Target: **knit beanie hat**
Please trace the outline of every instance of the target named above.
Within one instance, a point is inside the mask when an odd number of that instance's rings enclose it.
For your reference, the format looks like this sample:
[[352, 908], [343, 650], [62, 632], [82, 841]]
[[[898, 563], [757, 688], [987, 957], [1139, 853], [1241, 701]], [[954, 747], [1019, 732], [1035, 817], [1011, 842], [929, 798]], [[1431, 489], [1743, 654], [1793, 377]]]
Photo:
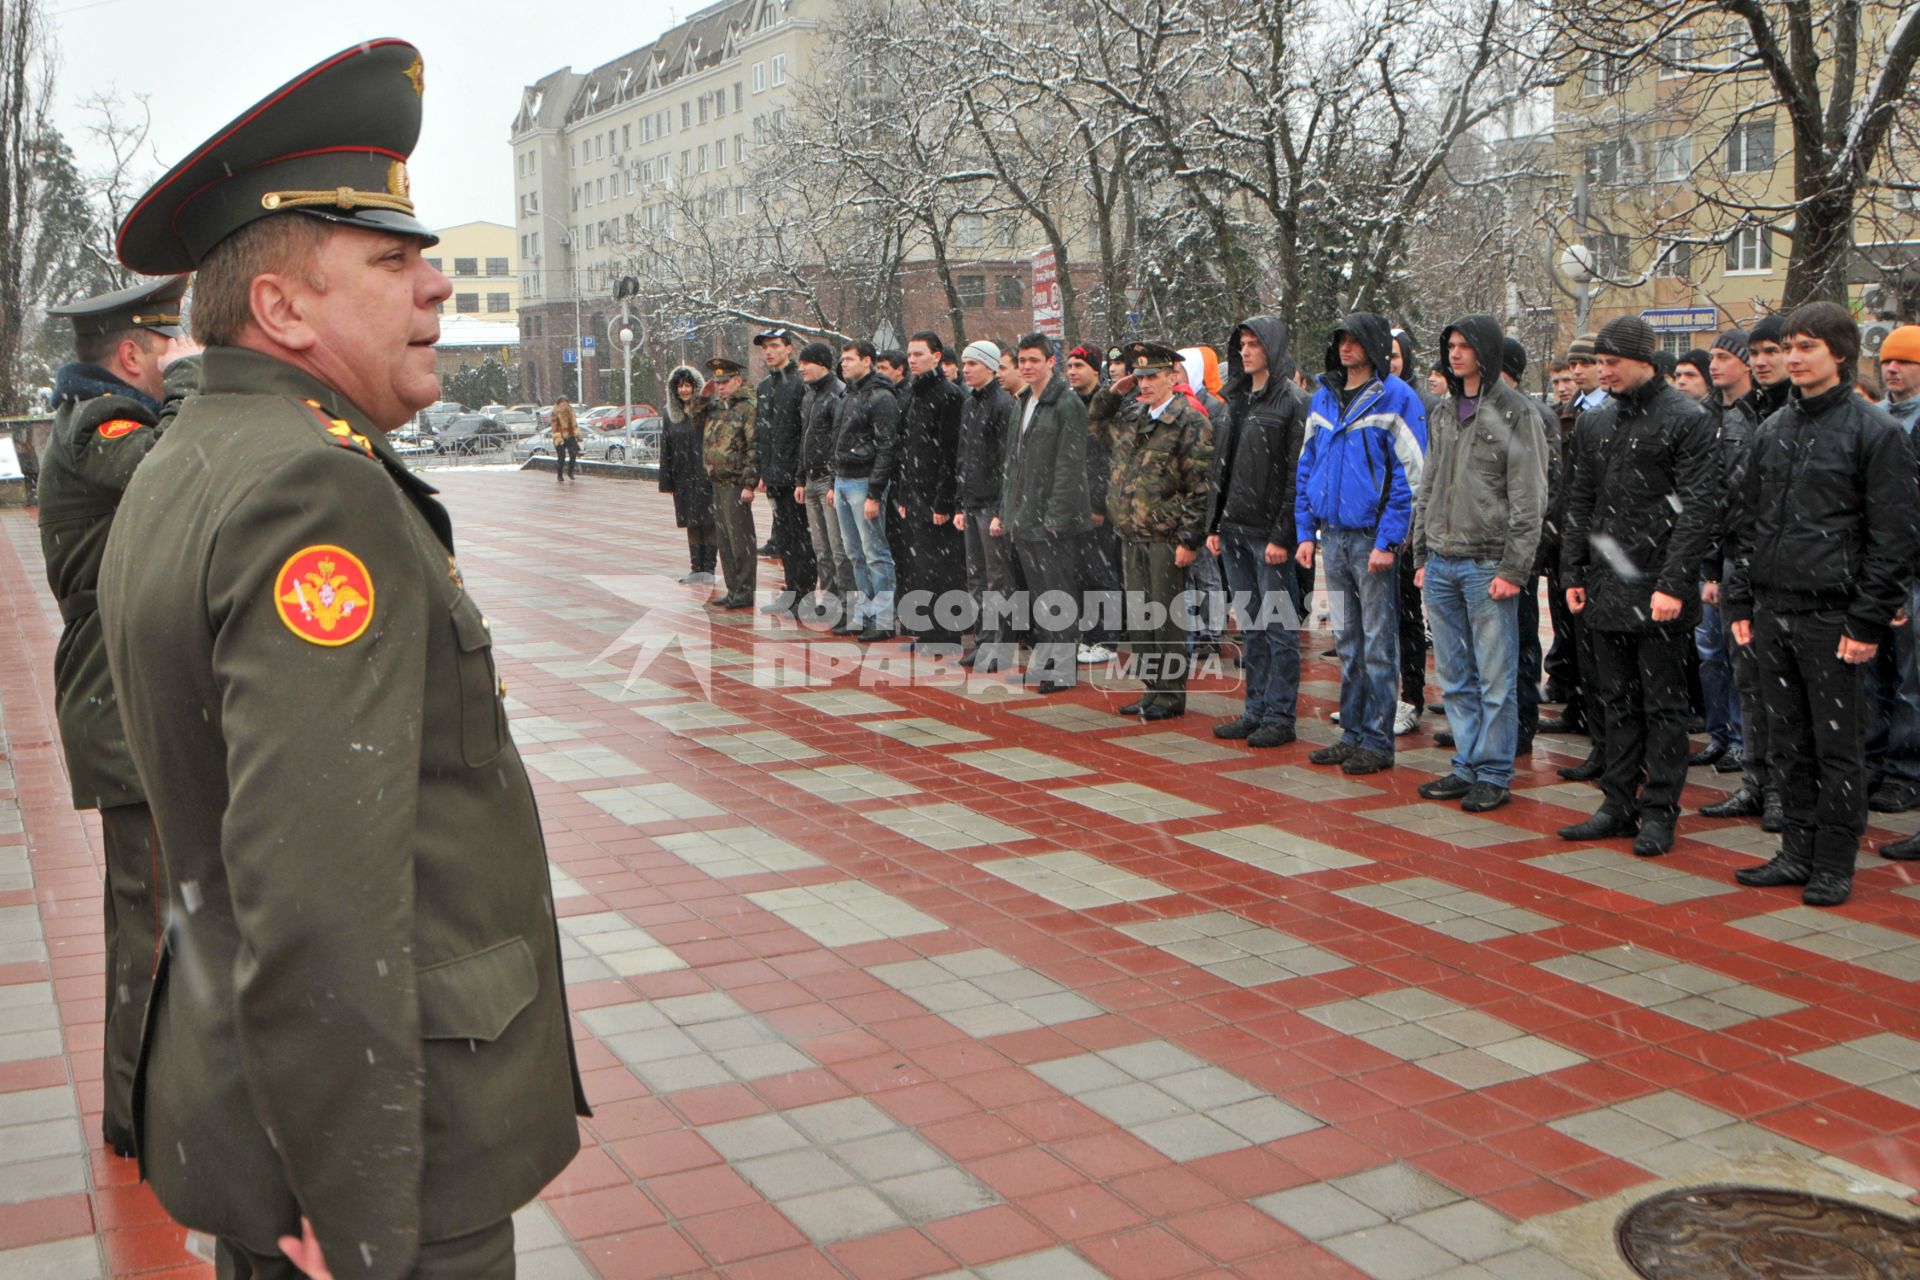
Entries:
[[1764, 316], [1752, 326], [1749, 332], [1749, 344], [1761, 342], [1770, 342], [1776, 345], [1781, 345], [1785, 335], [1785, 317], [1777, 313]]
[[1517, 382], [1523, 377], [1528, 363], [1528, 357], [1524, 345], [1515, 337], [1508, 335], [1503, 338], [1502, 370]]
[[797, 356], [797, 361], [831, 369], [834, 363], [832, 348], [824, 342], [812, 341], [803, 346]]
[[1679, 356], [1677, 364], [1689, 364], [1697, 368], [1702, 378], [1710, 387], [1712, 383], [1710, 370], [1711, 366], [1710, 353], [1705, 349], [1694, 348]]
[[1920, 362], [1920, 325], [1901, 325], [1892, 330], [1883, 341], [1878, 354], [1879, 361], [1897, 360], [1915, 362]]
[[962, 358], [975, 360], [990, 370], [997, 371], [1001, 363], [1001, 354], [999, 348], [994, 344], [980, 339], [968, 344], [963, 350]]
[[1742, 361], [1747, 361], [1750, 338], [1748, 332], [1737, 327], [1728, 330], [1719, 335], [1713, 344], [1713, 349], [1726, 351]]
[[1594, 342], [1595, 355], [1609, 355], [1654, 364], [1654, 354], [1657, 348], [1657, 340], [1654, 330], [1646, 321], [1636, 316], [1622, 316], [1609, 321], [1601, 329]]
[[1584, 359], [1591, 361], [1595, 355], [1595, 335], [1589, 333], [1577, 336], [1570, 345], [1568, 351], [1568, 361], [1572, 361]]

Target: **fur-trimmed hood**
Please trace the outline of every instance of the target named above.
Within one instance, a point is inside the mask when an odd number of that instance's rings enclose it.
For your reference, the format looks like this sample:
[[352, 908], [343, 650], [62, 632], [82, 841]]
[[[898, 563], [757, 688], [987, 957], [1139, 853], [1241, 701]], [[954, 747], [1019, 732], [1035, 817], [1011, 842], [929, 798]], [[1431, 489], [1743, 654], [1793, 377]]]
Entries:
[[687, 365], [682, 364], [674, 368], [666, 380], [663, 408], [666, 421], [678, 424], [686, 419], [686, 413], [676, 393], [677, 383], [683, 379], [690, 379], [696, 392], [705, 384], [705, 378], [699, 371]]

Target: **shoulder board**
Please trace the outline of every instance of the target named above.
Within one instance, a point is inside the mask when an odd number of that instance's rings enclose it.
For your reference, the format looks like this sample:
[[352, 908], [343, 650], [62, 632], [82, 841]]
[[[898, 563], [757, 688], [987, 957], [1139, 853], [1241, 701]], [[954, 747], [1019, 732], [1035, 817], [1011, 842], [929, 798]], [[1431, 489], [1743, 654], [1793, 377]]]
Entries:
[[352, 426], [344, 420], [329, 417], [321, 405], [316, 401], [304, 400], [302, 404], [311, 411], [332, 443], [340, 447], [364, 454], [368, 459], [376, 459], [376, 454], [368, 437], [353, 430]]

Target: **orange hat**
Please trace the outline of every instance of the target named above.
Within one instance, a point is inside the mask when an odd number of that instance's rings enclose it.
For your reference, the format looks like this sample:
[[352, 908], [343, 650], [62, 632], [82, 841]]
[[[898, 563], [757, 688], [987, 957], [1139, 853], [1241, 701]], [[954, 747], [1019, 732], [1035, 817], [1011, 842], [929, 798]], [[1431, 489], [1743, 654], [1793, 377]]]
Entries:
[[1920, 325], [1908, 324], [1893, 329], [1883, 341], [1878, 356], [1879, 361], [1896, 360], [1920, 363]]

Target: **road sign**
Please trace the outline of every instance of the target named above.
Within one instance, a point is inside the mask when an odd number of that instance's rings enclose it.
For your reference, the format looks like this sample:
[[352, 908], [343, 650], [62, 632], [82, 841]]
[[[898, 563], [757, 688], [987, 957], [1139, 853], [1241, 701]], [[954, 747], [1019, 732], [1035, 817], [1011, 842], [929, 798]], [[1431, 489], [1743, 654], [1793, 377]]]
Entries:
[[1714, 307], [1700, 308], [1649, 309], [1641, 312], [1641, 318], [1657, 331], [1690, 333], [1718, 329], [1718, 312]]
[[595, 352], [596, 348], [596, 339], [594, 335], [589, 334], [582, 337], [582, 348], [585, 353], [591, 354]]
[[1057, 340], [1064, 338], [1063, 310], [1057, 272], [1057, 261], [1052, 248], [1037, 250], [1032, 256], [1032, 313], [1035, 330]]
[[563, 364], [571, 365], [576, 363], [576, 354], [574, 349], [570, 348], [564, 348], [562, 354], [562, 358]]

